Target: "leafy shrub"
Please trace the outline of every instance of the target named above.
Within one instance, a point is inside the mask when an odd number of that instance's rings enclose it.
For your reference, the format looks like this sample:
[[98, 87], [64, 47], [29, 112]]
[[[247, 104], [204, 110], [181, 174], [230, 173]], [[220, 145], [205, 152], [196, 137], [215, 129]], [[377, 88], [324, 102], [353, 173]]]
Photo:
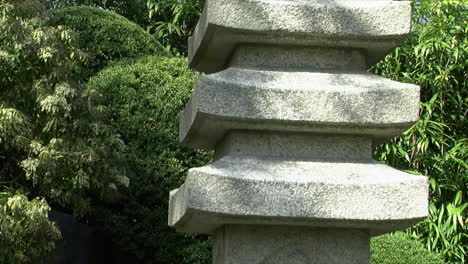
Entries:
[[[102, 122], [105, 110], [101, 107], [94, 107], [86, 102], [97, 99], [99, 95], [86, 93], [80, 79], [75, 73], [83, 58], [79, 56], [74, 57], [70, 54], [81, 54], [75, 44], [73, 32], [62, 26], [50, 27], [48, 23], [52, 17], [36, 0], [13, 0], [0, 2], [0, 43], [1, 49], [0, 60], [0, 164], [4, 165], [0, 169], [0, 189], [25, 187], [34, 194], [38, 194], [69, 208], [78, 214], [83, 214], [89, 206], [89, 193], [103, 194], [121, 185], [129, 185], [124, 164], [120, 153], [124, 150], [122, 142], [109, 126]], [[22, 179], [27, 179], [31, 184], [25, 183]]]
[[[190, 236], [179, 234], [167, 226], [168, 200], [169, 191], [180, 186], [183, 182], [189, 168], [203, 165], [210, 160], [211, 155], [205, 152], [187, 149], [179, 144], [178, 137], [178, 115], [189, 98], [196, 74], [189, 69], [185, 59], [149, 56], [139, 59], [121, 61], [106, 68], [89, 80], [88, 89], [105, 95], [104, 105], [109, 105], [111, 114], [110, 120], [120, 134], [127, 147], [127, 160], [134, 175], [130, 175], [131, 183], [128, 191], [117, 205], [96, 208], [97, 220], [100, 228], [110, 235], [121, 248], [135, 255], [140, 263], [192, 263], [197, 256], [186, 256], [194, 247], [195, 240]], [[201, 249], [192, 252], [198, 255]], [[188, 262], [184, 262], [184, 257]]]
[[86, 60], [86, 56], [77, 47], [74, 32], [63, 26], [51, 26], [50, 22], [53, 18], [39, 0], [1, 0], [0, 5], [0, 189], [1, 194], [0, 231], [0, 263], [35, 263], [51, 251], [59, 234], [57, 228], [47, 220], [48, 207], [44, 199], [33, 199], [29, 203], [25, 195], [5, 194], [4, 190], [22, 189], [32, 197], [39, 196], [46, 197], [48, 201], [65, 207], [77, 214], [85, 214], [90, 206], [90, 196], [104, 197], [120, 186], [128, 185], [128, 181], [125, 164], [121, 154], [124, 150], [124, 145], [116, 133], [102, 121], [105, 111], [105, 107], [95, 107], [87, 102], [99, 99], [100, 95], [86, 93], [78, 70]]
[[443, 258], [440, 256], [433, 253], [430, 253], [425, 249], [423, 244], [419, 241], [410, 239], [409, 236], [401, 232], [393, 234], [387, 234], [377, 237], [371, 238], [371, 264], [444, 264]]
[[16, 264], [31, 263], [37, 263], [47, 258], [54, 248], [54, 242], [60, 238], [60, 233], [56, 225], [48, 220], [48, 213], [50, 209], [44, 199], [34, 199], [29, 202], [25, 195], [21, 194], [14, 194], [7, 192], [0, 192], [0, 263]]
[[191, 36], [200, 16], [205, 0], [147, 0], [147, 6], [148, 10], [149, 22], [147, 26], [152, 34], [160, 41], [166, 49], [177, 55], [187, 56], [188, 46], [188, 37]]
[[[165, 54], [164, 50], [150, 35], [134, 24], [117, 15], [92, 8], [73, 8], [49, 12], [40, 0], [1, 0], [0, 6], [0, 124], [0, 192], [6, 189], [24, 189], [32, 197], [39, 195], [46, 197], [48, 201], [62, 206], [78, 215], [85, 215], [89, 210], [92, 197], [99, 198], [109, 197], [120, 186], [128, 186], [127, 169], [123, 155], [125, 146], [111, 126], [103, 122], [107, 110], [105, 106], [91, 103], [100, 100], [102, 95], [93, 91], [85, 91], [83, 81], [98, 68], [106, 64], [107, 60], [150, 53]], [[25, 262], [50, 252], [54, 242], [53, 233], [22, 234], [40, 225], [45, 227], [46, 221], [39, 217], [24, 222], [18, 218], [2, 219], [7, 227], [2, 231], [15, 234], [14, 241], [1, 241], [1, 259], [9, 258], [4, 263], [14, 262], [14, 258]], [[31, 208], [37, 208], [46, 201], [36, 199], [31, 202]], [[65, 22], [76, 22], [75, 28], [82, 31], [76, 34]], [[96, 40], [97, 36], [104, 38]]]
[[187, 39], [192, 34], [202, 10], [205, 0], [134, 0], [130, 1], [126, 0], [56, 0], [46, 2], [50, 8], [78, 5], [82, 5], [95, 6], [103, 9], [110, 10], [127, 18], [149, 31], [165, 48], [173, 54], [178, 55], [187, 56]]
[[100, 69], [106, 65], [109, 61], [124, 58], [138, 57], [144, 55], [169, 55], [157, 40], [139, 26], [125, 18], [115, 13], [92, 7], [80, 6], [76, 6], [53, 10], [52, 13], [56, 18], [52, 23], [56, 25], [63, 25], [72, 29], [78, 33], [78, 46], [91, 57], [88, 66], [93, 72]]
[[431, 201], [428, 218], [410, 231], [414, 236], [420, 238], [429, 250], [442, 253], [450, 263], [465, 263], [468, 249], [468, 227], [467, 223], [468, 191], [468, 142], [467, 133], [468, 123], [466, 119], [468, 104], [468, 16], [466, 1], [452, 0], [418, 0], [414, 1], [415, 7], [413, 22], [413, 31], [405, 44], [387, 57], [372, 70], [377, 73], [394, 80], [419, 84], [421, 88], [420, 120], [404, 134], [379, 148], [375, 154], [378, 158], [397, 168], [421, 173], [430, 177], [430, 191]]

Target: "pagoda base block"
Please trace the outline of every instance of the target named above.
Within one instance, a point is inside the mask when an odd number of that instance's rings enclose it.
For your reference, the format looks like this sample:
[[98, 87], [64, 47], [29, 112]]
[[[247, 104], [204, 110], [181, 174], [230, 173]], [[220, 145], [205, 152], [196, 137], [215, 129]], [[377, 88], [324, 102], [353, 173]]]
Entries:
[[311, 263], [318, 264], [367, 264], [370, 262], [369, 249], [369, 235], [365, 230], [351, 229], [336, 229], [301, 227], [279, 226], [233, 225], [227, 225], [218, 229], [215, 233], [215, 243], [213, 255], [213, 264], [307, 264]]

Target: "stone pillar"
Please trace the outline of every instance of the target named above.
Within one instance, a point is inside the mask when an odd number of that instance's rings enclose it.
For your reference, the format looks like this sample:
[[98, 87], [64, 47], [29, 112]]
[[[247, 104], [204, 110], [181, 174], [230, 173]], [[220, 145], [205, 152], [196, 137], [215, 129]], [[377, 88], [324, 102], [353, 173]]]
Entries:
[[367, 72], [367, 68], [382, 58], [404, 40], [410, 29], [411, 8], [408, 2], [383, 0], [206, 0], [204, 12], [189, 43], [190, 67], [208, 74], [199, 78], [189, 103], [181, 114], [180, 137], [182, 143], [194, 148], [215, 149], [215, 161], [208, 166], [191, 169], [184, 184], [170, 194], [169, 225], [181, 232], [215, 234], [213, 264], [296, 264], [369, 263], [369, 237], [408, 227], [427, 217], [428, 197], [427, 177], [406, 174], [371, 159], [372, 146], [397, 135], [409, 127], [418, 119], [419, 86], [391, 81]]

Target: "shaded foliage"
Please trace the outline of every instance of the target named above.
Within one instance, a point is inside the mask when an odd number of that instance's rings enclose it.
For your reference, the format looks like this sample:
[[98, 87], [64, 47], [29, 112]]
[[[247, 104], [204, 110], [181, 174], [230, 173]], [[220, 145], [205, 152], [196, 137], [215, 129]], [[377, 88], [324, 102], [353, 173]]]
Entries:
[[163, 45], [166, 49], [177, 55], [187, 56], [188, 45], [187, 45], [189, 36], [191, 36], [201, 14], [204, 2], [204, 0], [147, 0], [148, 14], [150, 20], [147, 26], [149, 30]]
[[106, 116], [106, 106], [89, 104], [100, 99], [102, 95], [92, 91], [86, 91], [80, 74], [83, 65], [88, 65], [88, 55], [78, 48], [77, 36], [69, 27], [52, 25], [53, 16], [39, 0], [1, 0], [0, 5], [0, 184], [2, 213], [1, 218], [2, 236], [0, 258], [9, 263], [34, 263], [52, 250], [54, 240], [58, 239], [58, 230], [47, 219], [48, 207], [44, 199], [36, 198], [28, 201], [25, 195], [16, 194], [15, 189], [21, 189], [30, 197], [41, 196], [46, 197], [48, 201], [65, 207], [79, 215], [83, 215], [89, 210], [91, 197], [108, 198], [120, 187], [128, 186], [127, 170], [123, 154], [125, 146], [113, 129], [103, 121]]
[[25, 195], [20, 193], [13, 193], [5, 191], [0, 193], [0, 263], [16, 264], [29, 263], [37, 263], [48, 258], [50, 253], [54, 248], [54, 242], [60, 238], [60, 233], [56, 225], [48, 220], [48, 214], [50, 208], [44, 199], [34, 199], [29, 202]]
[[178, 115], [189, 98], [196, 75], [188, 67], [185, 59], [150, 56], [135, 60], [124, 60], [106, 68], [89, 80], [88, 89], [92, 89], [106, 95], [106, 99], [102, 103], [110, 107], [112, 123], [121, 135], [128, 148], [126, 156], [132, 171], [130, 188], [124, 194], [124, 198], [117, 204], [111, 207], [107, 206], [95, 208], [100, 228], [111, 236], [122, 249], [133, 254], [140, 263], [197, 263], [198, 255], [207, 256], [199, 252], [207, 252], [202, 244], [198, 247], [194, 243], [203, 243], [204, 237], [196, 240], [189, 236], [177, 233], [167, 225], [167, 219], [169, 191], [178, 187], [182, 184], [189, 168], [203, 165], [210, 160], [211, 155], [205, 152], [187, 149], [179, 144], [178, 137]]
[[149, 21], [146, 3], [148, 0], [134, 0], [130, 1], [126, 0], [44, 0], [45, 3], [49, 9], [56, 9], [73, 6], [87, 6], [96, 7], [100, 9], [104, 9], [112, 11], [123, 16], [139, 25], [143, 25]]
[[58, 203], [71, 208], [78, 214], [84, 213], [89, 205], [89, 192], [103, 194], [119, 185], [129, 185], [122, 159], [123, 143], [113, 131], [111, 127], [102, 122], [105, 110], [103, 107], [94, 107], [86, 102], [99, 98], [99, 94], [86, 93], [83, 86], [75, 74], [86, 56], [76, 47], [72, 31], [65, 27], [52, 27], [48, 25], [50, 15], [36, 0], [27, 1], [2, 1], [0, 8], [1, 13], [0, 38], [1, 48], [0, 61], [1, 75], [0, 82], [0, 161], [3, 165], [0, 171], [0, 178], [3, 186], [18, 187], [18, 180], [25, 178], [30, 180], [33, 186], [32, 190], [48, 197]]
[[92, 7], [80, 6], [53, 10], [54, 19], [53, 24], [66, 26], [78, 33], [77, 40], [77, 44], [89, 57], [86, 65], [82, 70], [86, 69], [86, 72], [81, 73], [82, 78], [88, 76], [104, 67], [109, 61], [146, 55], [170, 55], [163, 48], [158, 41], [136, 24], [115, 13]]
[[[0, 77], [0, 191], [7, 189], [22, 189], [31, 197], [42, 195], [55, 204], [81, 215], [88, 213], [93, 198], [108, 200], [118, 194], [118, 188], [129, 185], [128, 172], [124, 156], [125, 146], [112, 126], [103, 121], [107, 119], [107, 106], [94, 103], [102, 101], [103, 95], [92, 89], [85, 90], [85, 80], [96, 71], [103, 67], [111, 60], [148, 54], [168, 54], [152, 36], [135, 24], [116, 14], [90, 7], [77, 7], [49, 11], [43, 1], [29, 0], [0, 1], [0, 69], [2, 73]], [[2, 219], [2, 233], [7, 235], [1, 245], [0, 258], [9, 263], [34, 263], [51, 251], [55, 240], [53, 225], [47, 219], [47, 215], [23, 221], [20, 214], [16, 213], [11, 217]], [[20, 196], [5, 191], [4, 205], [10, 199], [20, 199], [24, 205], [22, 211], [46, 212], [48, 207], [44, 199], [34, 199], [28, 203], [25, 195]], [[37, 226], [43, 227], [43, 232], [36, 231]]]
[[120, 0], [47, 0], [48, 5], [53, 8], [77, 5], [81, 5], [97, 7], [113, 11], [135, 22], [154, 36], [165, 48], [168, 51], [175, 55], [187, 56], [187, 43], [188, 37], [192, 34], [202, 10], [204, 4], [204, 0], [134, 0], [130, 1]]

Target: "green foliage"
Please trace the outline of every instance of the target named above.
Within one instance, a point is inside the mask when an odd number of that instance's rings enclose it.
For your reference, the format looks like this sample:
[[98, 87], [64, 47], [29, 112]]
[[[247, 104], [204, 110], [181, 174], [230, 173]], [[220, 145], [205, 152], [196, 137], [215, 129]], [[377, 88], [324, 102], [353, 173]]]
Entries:
[[121, 15], [141, 26], [144, 29], [149, 21], [147, 6], [147, 0], [134, 0], [130, 1], [126, 0], [46, 0], [45, 2], [48, 8], [53, 9], [66, 7], [73, 6], [90, 6], [111, 11]]
[[60, 238], [60, 233], [56, 225], [48, 220], [48, 213], [50, 209], [44, 199], [34, 199], [29, 202], [25, 195], [21, 194], [14, 194], [7, 192], [0, 192], [0, 263], [16, 264], [37, 263], [47, 258], [54, 248], [54, 242]]
[[394, 234], [388, 234], [377, 237], [371, 239], [371, 264], [441, 264], [445, 263], [442, 257], [433, 253], [429, 253], [421, 242], [411, 239], [404, 233], [399, 232]]
[[92, 7], [78, 6], [58, 9], [52, 11], [56, 19], [53, 22], [54, 25], [63, 25], [69, 27], [78, 33], [78, 41], [77, 45], [91, 57], [86, 66], [93, 73], [105, 66], [109, 61], [146, 55], [168, 55], [159, 42], [139, 26], [123, 17], [115, 13]]
[[193, 243], [183, 249], [183, 254], [184, 258], [182, 263], [193, 264], [212, 264], [212, 255], [213, 237], [209, 236], [206, 240], [204, 239], [202, 240], [198, 239], [196, 243]]
[[[167, 54], [158, 42], [141, 28], [118, 15], [94, 8], [82, 7], [67, 8], [50, 12], [39, 0], [1, 0], [0, 5], [0, 162], [0, 191], [7, 189], [26, 189], [31, 196], [41, 195], [53, 202], [71, 209], [75, 214], [83, 215], [88, 212], [92, 198], [109, 198], [117, 193], [118, 188], [129, 184], [128, 172], [125, 160], [125, 145], [111, 125], [107, 124], [108, 108], [102, 104], [103, 95], [94, 89], [85, 89], [84, 80], [111, 60], [148, 54]], [[40, 224], [41, 218], [31, 218], [30, 222], [14, 222], [22, 219], [12, 218], [8, 232], [16, 235], [14, 242], [2, 243], [3, 256], [14, 253], [26, 261], [51, 250], [53, 246], [53, 232], [48, 236], [39, 232], [35, 238], [20, 234]], [[44, 200], [33, 200], [30, 207], [38, 207]], [[26, 244], [30, 247], [27, 252], [23, 251]], [[77, 35], [71, 28], [78, 30]], [[30, 241], [34, 238], [37, 244]]]
[[431, 200], [429, 219], [411, 229], [411, 233], [422, 240], [429, 250], [442, 253], [450, 263], [465, 263], [468, 246], [467, 208], [468, 204], [468, 175], [467, 171], [468, 149], [467, 129], [468, 125], [466, 118], [468, 107], [468, 15], [466, 2], [457, 0], [423, 1], [417, 0], [415, 10], [413, 31], [405, 45], [395, 50], [392, 55], [388, 56], [372, 70], [379, 74], [398, 81], [421, 85], [421, 119], [401, 136], [382, 146], [376, 152], [377, 157], [395, 167], [430, 176], [430, 192]]
[[200, 16], [204, 1], [205, 0], [147, 0], [148, 14], [150, 21], [148, 27], [151, 33], [164, 45], [166, 49], [177, 55], [187, 56], [188, 47], [187, 46], [188, 37], [192, 34]]
[[189, 98], [196, 74], [189, 69], [185, 59], [150, 56], [135, 60], [124, 60], [106, 68], [89, 80], [88, 89], [107, 95], [102, 103], [110, 106], [112, 124], [116, 127], [123, 140], [128, 147], [126, 158], [132, 171], [130, 187], [120, 202], [112, 207], [105, 206], [95, 209], [99, 224], [104, 231], [109, 234], [121, 248], [134, 254], [140, 263], [197, 263], [192, 261], [198, 259], [203, 249], [195, 250], [197, 241], [204, 241], [203, 237], [196, 240], [190, 236], [179, 234], [167, 226], [167, 216], [169, 191], [178, 187], [182, 184], [189, 168], [203, 165], [210, 160], [210, 154], [200, 151], [190, 150], [180, 145], [178, 138], [178, 115]]
[[85, 58], [82, 52], [76, 48], [73, 32], [64, 26], [49, 27], [50, 14], [37, 1], [31, 0], [25, 1], [12, 0], [0, 2], [0, 45], [2, 49], [0, 53], [0, 128], [0, 161], [3, 165], [0, 170], [0, 189], [5, 186], [15, 188], [22, 184], [21, 180], [27, 178], [32, 184], [32, 190], [74, 210], [78, 214], [83, 214], [89, 206], [89, 192], [105, 195], [120, 185], [129, 185], [122, 157], [124, 145], [112, 128], [103, 123], [105, 108], [87, 103], [93, 100], [98, 100], [101, 95], [92, 92], [86, 93], [83, 86], [75, 74]]
[[168, 51], [175, 55], [187, 56], [187, 43], [188, 37], [192, 34], [203, 8], [204, 0], [134, 0], [130, 1], [122, 0], [47, 0], [48, 6], [53, 8], [77, 5], [82, 5], [98, 7], [104, 9], [113, 11], [140, 25], [143, 28], [148, 30], [165, 48]]

